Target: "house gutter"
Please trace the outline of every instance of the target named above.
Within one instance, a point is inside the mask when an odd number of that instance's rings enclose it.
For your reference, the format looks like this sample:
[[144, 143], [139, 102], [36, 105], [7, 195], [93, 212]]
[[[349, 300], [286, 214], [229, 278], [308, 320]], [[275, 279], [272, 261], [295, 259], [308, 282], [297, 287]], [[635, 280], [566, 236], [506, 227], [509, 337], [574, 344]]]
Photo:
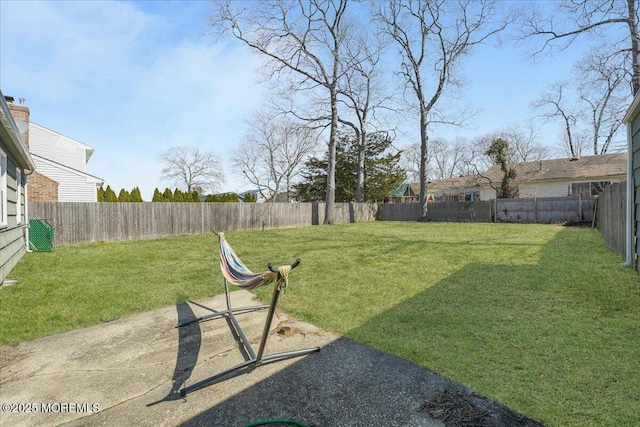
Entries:
[[[5, 100], [4, 95], [0, 89], [0, 131], [11, 140], [12, 144], [6, 147], [12, 154], [18, 163], [18, 166], [22, 168], [22, 176], [25, 177], [34, 173], [36, 169], [34, 161], [29, 152], [28, 148], [22, 138], [21, 133], [13, 117]], [[25, 205], [24, 212], [25, 224], [23, 224], [26, 251], [31, 253], [29, 242], [29, 226], [28, 193], [28, 185], [24, 185], [24, 195]], [[24, 170], [28, 170], [27, 174]]]
[[632, 122], [640, 111], [640, 92], [635, 97], [623, 120], [627, 127], [627, 182], [626, 205], [626, 226], [625, 235], [626, 239], [625, 258], [625, 262], [620, 264], [623, 267], [633, 266], [633, 242], [634, 238], [633, 231], [633, 191], [634, 185], [632, 165], [633, 165]]
[[4, 98], [2, 91], [0, 91], [0, 125], [4, 128], [3, 132], [11, 139], [12, 145], [7, 148], [15, 157], [19, 164], [23, 169], [28, 169], [32, 173], [36, 168], [35, 164], [25, 144], [20, 135], [21, 135]]
[[[29, 253], [33, 252], [30, 247], [30, 239], [29, 232], [30, 228], [29, 215], [28, 204], [29, 206], [28, 199], [28, 186], [27, 184], [24, 188], [25, 210], [25, 220], [26, 224], [24, 225], [26, 245], [26, 252]], [[33, 173], [34, 171], [30, 172]]]
[[632, 192], [633, 184], [632, 161], [632, 127], [631, 123], [627, 123], [628, 154], [627, 155], [627, 171], [626, 206], [626, 228], [625, 232], [626, 242], [625, 254], [626, 254], [625, 262], [620, 264], [621, 267], [628, 267], [632, 265], [633, 261], [633, 246], [632, 248], [633, 236], [632, 217], [633, 213]]

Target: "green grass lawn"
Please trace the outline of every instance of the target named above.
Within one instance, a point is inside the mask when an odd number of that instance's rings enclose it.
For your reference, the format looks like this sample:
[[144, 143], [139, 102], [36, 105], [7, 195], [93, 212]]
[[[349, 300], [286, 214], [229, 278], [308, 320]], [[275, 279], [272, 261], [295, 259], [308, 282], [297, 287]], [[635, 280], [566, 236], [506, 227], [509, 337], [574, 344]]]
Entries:
[[[549, 426], [640, 426], [640, 276], [632, 269], [618, 267], [620, 259], [606, 248], [597, 230], [540, 225], [378, 222], [264, 231], [228, 232], [227, 239], [244, 262], [255, 271], [263, 270], [268, 261], [280, 266], [301, 257], [303, 263], [291, 273], [289, 286], [279, 308], [296, 317], [428, 367]], [[97, 244], [58, 248], [55, 252], [28, 254], [10, 275], [21, 283], [0, 291], [0, 344], [10, 344], [220, 292], [223, 284], [217, 265], [217, 240], [213, 234], [121, 243]], [[267, 300], [271, 289], [258, 289], [257, 294]]]

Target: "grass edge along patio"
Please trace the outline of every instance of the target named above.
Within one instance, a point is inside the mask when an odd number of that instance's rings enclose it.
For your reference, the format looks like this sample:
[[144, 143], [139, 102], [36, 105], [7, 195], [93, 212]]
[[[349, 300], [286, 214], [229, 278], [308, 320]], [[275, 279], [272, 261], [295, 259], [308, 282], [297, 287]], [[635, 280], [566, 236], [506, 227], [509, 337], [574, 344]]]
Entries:
[[[291, 283], [280, 303], [281, 310], [300, 319], [425, 366], [549, 426], [572, 425], [615, 426], [640, 425], [640, 279], [633, 269], [619, 267], [620, 258], [607, 249], [598, 230], [545, 225], [393, 222], [365, 223], [259, 231], [227, 232], [227, 237], [248, 267], [258, 270], [268, 263], [301, 258], [303, 263], [291, 276]], [[1, 344], [10, 344], [223, 292], [222, 279], [218, 268], [216, 235], [205, 234], [151, 240], [67, 246], [50, 253], [27, 254], [12, 274], [20, 283], [0, 291]], [[265, 301], [270, 297], [268, 288], [255, 292]]]

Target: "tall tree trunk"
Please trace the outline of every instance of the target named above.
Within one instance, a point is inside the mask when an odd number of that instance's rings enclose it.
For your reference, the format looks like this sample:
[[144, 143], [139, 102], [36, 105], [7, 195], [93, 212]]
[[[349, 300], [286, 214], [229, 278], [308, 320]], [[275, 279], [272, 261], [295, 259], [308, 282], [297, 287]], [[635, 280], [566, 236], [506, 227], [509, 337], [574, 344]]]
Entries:
[[327, 184], [327, 188], [325, 208], [325, 215], [324, 224], [334, 224], [335, 196], [336, 184], [335, 180], [336, 162], [336, 144], [338, 125], [337, 94], [334, 86], [331, 90], [331, 123], [329, 140], [328, 153]]
[[628, 8], [628, 23], [630, 31], [631, 39], [632, 65], [632, 86], [633, 94], [636, 95], [640, 90], [640, 34], [635, 19], [637, 13], [636, 2], [638, 0], [627, 0]]
[[366, 147], [366, 134], [363, 130], [359, 136], [358, 158], [357, 175], [357, 180], [356, 201], [362, 204], [365, 200], [364, 193], [365, 165]]
[[418, 221], [423, 222], [427, 222], [428, 218], [428, 208], [427, 201], [428, 197], [427, 192], [427, 183], [428, 145], [427, 124], [426, 113], [421, 100], [420, 133], [421, 143], [420, 166], [420, 216]]

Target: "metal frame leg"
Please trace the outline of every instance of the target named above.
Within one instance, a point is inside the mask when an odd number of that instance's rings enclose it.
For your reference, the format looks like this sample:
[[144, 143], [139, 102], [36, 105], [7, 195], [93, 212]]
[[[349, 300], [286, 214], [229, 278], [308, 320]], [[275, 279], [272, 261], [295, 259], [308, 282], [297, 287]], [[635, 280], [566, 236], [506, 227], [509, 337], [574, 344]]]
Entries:
[[233, 308], [231, 307], [230, 294], [228, 284], [226, 280], [224, 280], [226, 303], [228, 309], [219, 311], [191, 302], [193, 303], [213, 312], [213, 313], [196, 318], [184, 321], [176, 325], [176, 328], [183, 327], [193, 323], [206, 321], [215, 319], [222, 316], [227, 316], [232, 313], [236, 313], [241, 314], [264, 309], [269, 307], [269, 305], [262, 305]]
[[[250, 356], [249, 360], [228, 369], [222, 371], [208, 378], [186, 387], [182, 388], [179, 392], [182, 396], [192, 391], [202, 388], [215, 382], [219, 379], [231, 374], [251, 368], [252, 369], [264, 362], [273, 362], [301, 356], [314, 352], [320, 351], [320, 347], [316, 347], [293, 351], [263, 355], [277, 304], [279, 298], [280, 290], [277, 283], [275, 284], [274, 291], [265, 323], [257, 356], [237, 321], [234, 315], [234, 312], [241, 309], [232, 309], [229, 296], [228, 285], [225, 280], [225, 290], [227, 297], [227, 310], [208, 316], [226, 316], [230, 319], [244, 346]], [[182, 326], [188, 323], [183, 322]]]

